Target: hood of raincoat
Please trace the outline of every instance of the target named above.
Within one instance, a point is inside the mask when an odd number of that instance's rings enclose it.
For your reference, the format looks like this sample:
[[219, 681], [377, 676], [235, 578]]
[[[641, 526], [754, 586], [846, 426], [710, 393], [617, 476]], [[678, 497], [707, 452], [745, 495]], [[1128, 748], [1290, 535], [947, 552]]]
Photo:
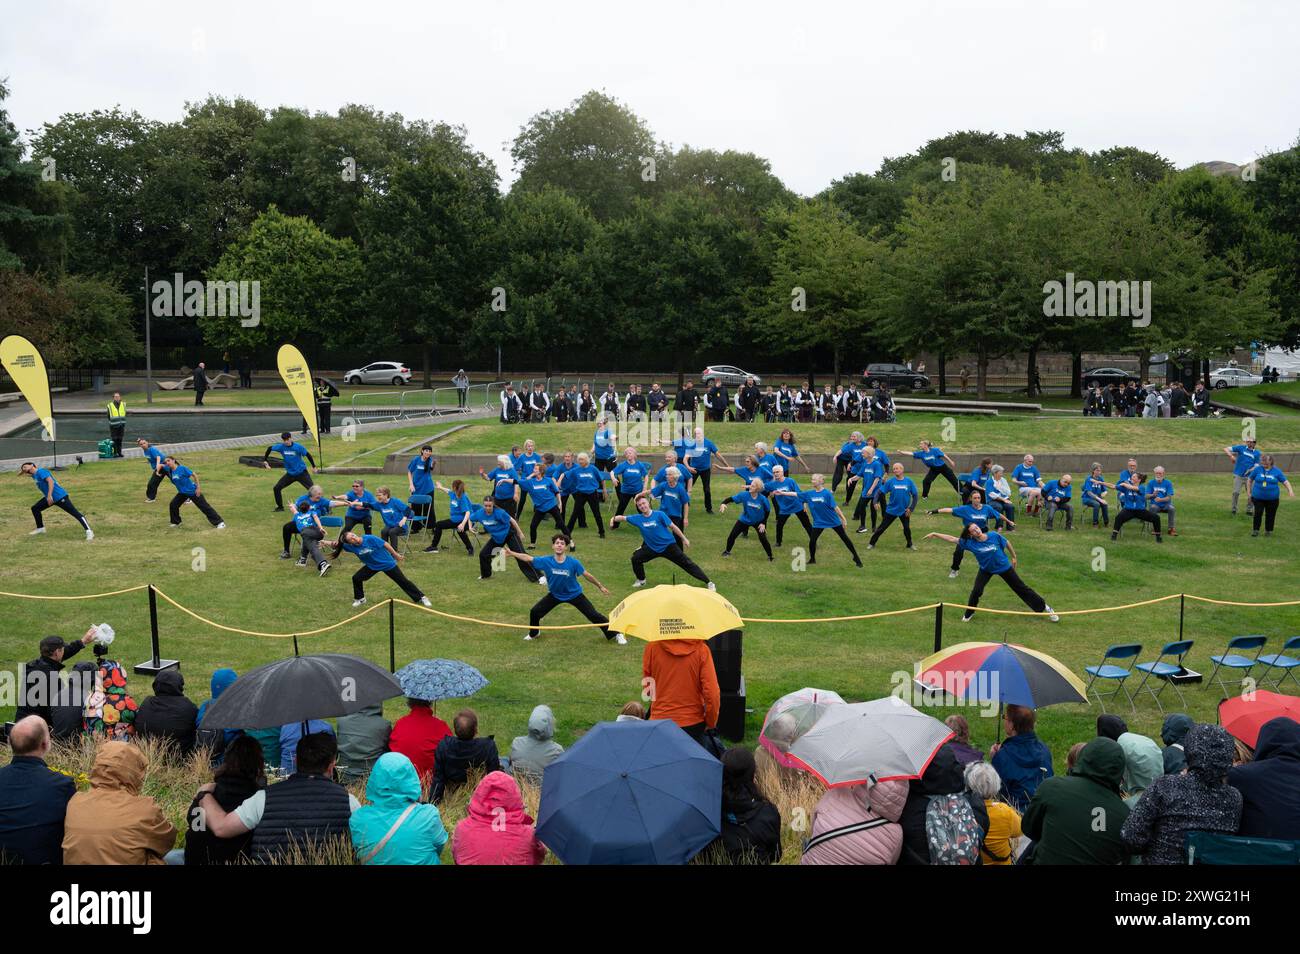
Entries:
[[1181, 713], [1175, 713], [1166, 716], [1163, 722], [1161, 730], [1161, 741], [1167, 746], [1181, 743], [1184, 737], [1194, 724], [1194, 720], [1188, 715]]
[[1120, 736], [1128, 732], [1128, 727], [1124, 720], [1116, 714], [1105, 714], [1097, 718], [1097, 735], [1118, 741]]
[[1123, 782], [1126, 766], [1125, 752], [1118, 742], [1104, 737], [1096, 737], [1086, 744], [1070, 774], [1077, 777], [1086, 778], [1119, 794]]
[[158, 673], [153, 682], [154, 694], [160, 696], [183, 696], [184, 684], [184, 677], [176, 668], [167, 668]]
[[1130, 732], [1125, 732], [1118, 737], [1117, 741], [1124, 753], [1126, 762], [1123, 779], [1123, 789], [1132, 796], [1145, 790], [1155, 778], [1160, 777], [1164, 772], [1163, 754], [1155, 741], [1148, 737]]
[[677, 639], [675, 640], [669, 640], [657, 641], [657, 645], [671, 654], [677, 656], [686, 656], [695, 652], [695, 644], [698, 640], [685, 640]]
[[918, 794], [927, 796], [960, 793], [965, 790], [963, 767], [958, 761], [952, 747], [945, 744], [937, 752], [921, 778], [910, 783]]
[[528, 733], [531, 738], [540, 741], [548, 741], [552, 739], [555, 733], [555, 717], [550, 707], [546, 705], [537, 705], [531, 713], [528, 725]]
[[1286, 758], [1300, 761], [1300, 723], [1288, 717], [1279, 717], [1269, 721], [1261, 727], [1257, 740], [1255, 754], [1255, 762], [1270, 758]]
[[210, 682], [210, 693], [213, 700], [218, 699], [225, 690], [237, 680], [237, 674], [235, 670], [228, 668], [219, 668], [213, 672]]
[[511, 776], [501, 771], [495, 771], [486, 775], [475, 790], [468, 807], [468, 815], [481, 822], [488, 823], [497, 822], [498, 827], [514, 823], [531, 824], [532, 820], [525, 812], [524, 805], [517, 783]]
[[104, 744], [97, 754], [89, 776], [93, 789], [120, 790], [136, 796], [140, 793], [147, 768], [147, 759], [138, 747], [127, 742], [113, 741]]
[[419, 777], [410, 759], [399, 753], [389, 752], [380, 756], [371, 770], [366, 787], [366, 799], [375, 806], [387, 809], [400, 809], [421, 799], [421, 787]]
[[1188, 772], [1196, 775], [1207, 788], [1226, 784], [1226, 774], [1232, 766], [1235, 753], [1234, 739], [1220, 726], [1207, 724], [1196, 724], [1187, 733], [1183, 740]]

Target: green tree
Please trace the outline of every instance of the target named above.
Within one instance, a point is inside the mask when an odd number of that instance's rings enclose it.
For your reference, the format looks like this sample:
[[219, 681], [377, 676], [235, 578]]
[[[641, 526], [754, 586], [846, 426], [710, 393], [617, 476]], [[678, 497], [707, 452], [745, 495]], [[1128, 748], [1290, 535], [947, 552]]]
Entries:
[[60, 214], [60, 200], [55, 188], [42, 181], [42, 168], [37, 162], [24, 161], [25, 147], [3, 104], [8, 95], [8, 87], [0, 80], [0, 268], [39, 268], [52, 262], [59, 265], [59, 258], [52, 254], [52, 248], [57, 249], [66, 225], [66, 218]]

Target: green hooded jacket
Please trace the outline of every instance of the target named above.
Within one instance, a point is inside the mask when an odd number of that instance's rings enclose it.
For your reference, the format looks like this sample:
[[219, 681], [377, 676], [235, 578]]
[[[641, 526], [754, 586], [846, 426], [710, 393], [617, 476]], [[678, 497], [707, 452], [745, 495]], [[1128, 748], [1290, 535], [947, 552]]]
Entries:
[[1034, 843], [1032, 863], [1038, 865], [1111, 865], [1124, 863], [1128, 857], [1120, 832], [1130, 810], [1119, 797], [1126, 766], [1124, 750], [1114, 740], [1098, 737], [1087, 743], [1069, 776], [1048, 778], [1042, 782], [1023, 815], [1022, 830]]

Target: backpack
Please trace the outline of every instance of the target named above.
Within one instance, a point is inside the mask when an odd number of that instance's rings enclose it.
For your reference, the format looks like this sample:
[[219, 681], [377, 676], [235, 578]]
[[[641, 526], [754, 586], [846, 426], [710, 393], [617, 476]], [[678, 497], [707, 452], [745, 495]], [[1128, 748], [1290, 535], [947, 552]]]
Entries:
[[925, 814], [925, 832], [932, 865], [975, 865], [978, 861], [983, 834], [964, 793], [929, 796]]

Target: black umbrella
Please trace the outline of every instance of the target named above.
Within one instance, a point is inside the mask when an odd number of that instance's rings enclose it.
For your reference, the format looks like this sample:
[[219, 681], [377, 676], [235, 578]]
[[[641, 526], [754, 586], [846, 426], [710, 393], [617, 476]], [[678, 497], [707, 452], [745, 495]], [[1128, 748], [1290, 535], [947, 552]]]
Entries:
[[209, 706], [204, 715], [203, 726], [210, 729], [262, 728], [350, 714], [366, 706], [404, 695], [401, 685], [391, 673], [363, 658], [344, 654], [314, 654], [283, 659], [254, 669], [240, 677]]
[[337, 397], [341, 393], [337, 383], [330, 379], [319, 375], [316, 379], [318, 383], [321, 383], [327, 386], [330, 390], [330, 397]]

